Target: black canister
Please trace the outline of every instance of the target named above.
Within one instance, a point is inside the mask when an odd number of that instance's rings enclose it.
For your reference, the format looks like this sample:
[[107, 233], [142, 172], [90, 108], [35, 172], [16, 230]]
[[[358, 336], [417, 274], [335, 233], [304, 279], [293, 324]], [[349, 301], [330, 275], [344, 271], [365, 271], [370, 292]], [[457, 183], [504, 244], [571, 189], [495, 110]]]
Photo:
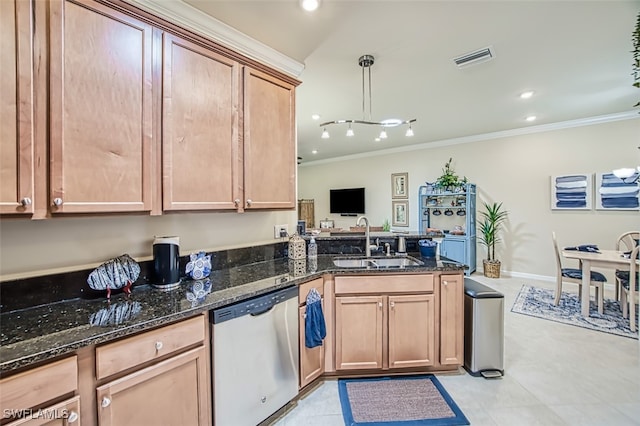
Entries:
[[177, 287], [180, 283], [179, 272], [180, 274], [179, 263], [179, 237], [172, 236], [170, 237], [164, 236], [162, 237], [155, 237], [153, 244], [154, 272], [155, 273], [153, 285], [158, 288], [165, 289], [169, 289]]

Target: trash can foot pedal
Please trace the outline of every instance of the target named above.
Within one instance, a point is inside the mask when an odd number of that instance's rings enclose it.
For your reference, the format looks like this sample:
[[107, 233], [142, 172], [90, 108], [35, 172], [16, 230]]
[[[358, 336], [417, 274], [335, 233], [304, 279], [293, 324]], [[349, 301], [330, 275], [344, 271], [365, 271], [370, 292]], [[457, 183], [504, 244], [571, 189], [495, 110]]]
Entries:
[[488, 379], [491, 378], [498, 378], [503, 376], [502, 372], [498, 370], [488, 370], [484, 371], [481, 371], [480, 373], [483, 377]]

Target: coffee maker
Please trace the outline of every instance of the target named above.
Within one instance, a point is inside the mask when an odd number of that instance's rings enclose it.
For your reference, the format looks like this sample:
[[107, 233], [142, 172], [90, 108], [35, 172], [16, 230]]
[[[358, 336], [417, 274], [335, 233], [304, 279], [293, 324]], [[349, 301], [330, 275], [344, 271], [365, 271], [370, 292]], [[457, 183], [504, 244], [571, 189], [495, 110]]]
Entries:
[[152, 282], [154, 287], [165, 290], [169, 290], [175, 288], [180, 285], [179, 250], [179, 237], [175, 236], [155, 236], [153, 244], [154, 272], [154, 278]]

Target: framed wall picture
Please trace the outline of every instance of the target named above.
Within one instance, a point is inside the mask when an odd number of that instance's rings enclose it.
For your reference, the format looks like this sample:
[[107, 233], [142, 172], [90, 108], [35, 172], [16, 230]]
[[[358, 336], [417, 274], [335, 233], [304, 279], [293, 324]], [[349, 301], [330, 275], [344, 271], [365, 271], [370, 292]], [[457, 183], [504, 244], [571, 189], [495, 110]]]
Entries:
[[551, 199], [551, 210], [592, 210], [592, 205], [593, 193], [592, 174], [583, 173], [585, 174], [578, 174], [551, 176], [551, 185], [550, 189]]
[[392, 226], [409, 226], [409, 221], [408, 216], [409, 212], [408, 207], [409, 201], [393, 201], [392, 204]]
[[407, 172], [403, 173], [395, 173], [391, 175], [392, 193], [392, 199], [404, 199], [408, 198], [408, 173]]
[[320, 220], [320, 228], [323, 229], [328, 229], [333, 228], [335, 227], [334, 222], [334, 220], [330, 220], [326, 219], [324, 220]]
[[640, 182], [632, 182], [637, 174], [628, 179], [621, 179], [610, 173], [596, 173], [595, 209], [600, 210], [627, 210], [636, 211], [640, 210]]

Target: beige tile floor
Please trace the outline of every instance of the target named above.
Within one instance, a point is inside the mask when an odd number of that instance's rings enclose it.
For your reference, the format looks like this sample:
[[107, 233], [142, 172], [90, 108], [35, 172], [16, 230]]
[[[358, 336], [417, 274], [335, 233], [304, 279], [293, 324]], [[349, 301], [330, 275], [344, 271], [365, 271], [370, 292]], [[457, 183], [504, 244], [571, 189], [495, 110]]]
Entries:
[[[553, 288], [553, 283], [521, 278], [488, 279], [474, 273], [474, 279], [505, 294], [505, 374], [503, 378], [490, 380], [472, 377], [463, 371], [456, 375], [437, 375], [440, 381], [473, 425], [598, 425], [640, 425], [640, 342], [636, 340], [566, 325], [510, 312], [513, 302], [523, 284]], [[276, 426], [343, 426], [336, 380], [325, 382], [299, 400], [297, 406], [275, 422]], [[578, 291], [576, 286], [567, 284], [566, 291]], [[606, 297], [612, 297], [612, 288], [607, 288]]]

